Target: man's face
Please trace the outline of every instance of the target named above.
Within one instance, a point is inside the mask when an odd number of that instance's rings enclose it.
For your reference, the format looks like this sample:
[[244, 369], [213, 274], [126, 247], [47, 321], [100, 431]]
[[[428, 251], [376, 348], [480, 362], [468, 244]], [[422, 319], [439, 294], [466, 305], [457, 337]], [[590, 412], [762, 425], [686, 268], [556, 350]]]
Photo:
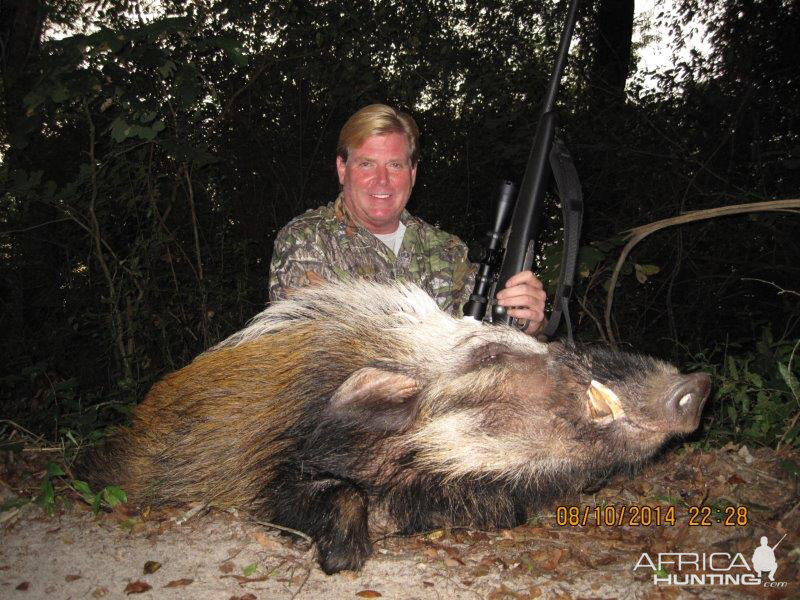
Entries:
[[409, 199], [416, 175], [416, 165], [412, 165], [408, 155], [408, 145], [406, 137], [401, 132], [382, 135], [373, 135], [367, 138], [361, 146], [350, 150], [346, 162], [337, 156], [337, 171], [343, 190], [344, 203], [351, 214], [369, 231], [374, 234], [393, 233], [398, 227], [401, 214]]

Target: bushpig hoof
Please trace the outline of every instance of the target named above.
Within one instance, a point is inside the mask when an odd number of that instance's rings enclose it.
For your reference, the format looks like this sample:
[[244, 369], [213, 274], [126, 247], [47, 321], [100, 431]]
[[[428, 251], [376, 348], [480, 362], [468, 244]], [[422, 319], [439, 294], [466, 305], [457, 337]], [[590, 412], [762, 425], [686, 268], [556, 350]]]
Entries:
[[369, 540], [367, 502], [363, 493], [353, 486], [343, 483], [327, 493], [326, 501], [321, 506], [323, 513], [314, 536], [317, 544], [319, 565], [326, 574], [332, 574], [344, 570], [360, 570], [371, 553], [371, 544]]
[[328, 576], [344, 570], [360, 571], [371, 552], [371, 545], [364, 530], [364, 535], [358, 539], [352, 538], [345, 540], [317, 539], [318, 559], [319, 566]]
[[313, 540], [317, 548], [318, 564], [327, 575], [344, 570], [359, 570], [371, 553], [368, 526], [368, 497], [359, 487], [351, 482], [335, 478], [301, 479], [292, 480], [287, 476], [274, 501], [277, 509], [271, 515], [275, 522], [307, 533]]
[[317, 546], [319, 566], [328, 575], [344, 570], [360, 570], [371, 553], [368, 528], [368, 505], [366, 495], [354, 485], [342, 481], [313, 496], [314, 501], [306, 508], [311, 512], [316, 512], [308, 529]]

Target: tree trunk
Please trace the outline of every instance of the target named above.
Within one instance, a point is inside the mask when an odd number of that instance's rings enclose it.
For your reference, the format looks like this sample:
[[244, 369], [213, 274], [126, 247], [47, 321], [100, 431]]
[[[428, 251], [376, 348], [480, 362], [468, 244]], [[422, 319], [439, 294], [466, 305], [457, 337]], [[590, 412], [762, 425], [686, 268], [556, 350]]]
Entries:
[[[12, 182], [16, 173], [28, 175], [38, 170], [46, 172], [46, 165], [42, 165], [35, 150], [42, 147], [42, 118], [36, 113], [29, 113], [23, 100], [37, 82], [42, 33], [47, 13], [47, 4], [38, 0], [4, 0], [0, 5], [0, 42], [4, 51], [0, 68], [3, 80], [2, 95], [8, 150], [4, 159]], [[52, 320], [59, 304], [61, 259], [59, 247], [53, 243], [54, 237], [45, 224], [57, 218], [55, 207], [39, 200], [35, 193], [25, 197], [15, 196], [20, 205], [17, 219], [8, 225], [17, 232], [9, 238], [13, 246], [12, 287], [20, 291], [12, 306], [7, 306], [7, 344], [23, 343], [26, 351], [37, 355], [29, 340], [42, 339], [30, 334], [44, 330]], [[50, 349], [42, 348], [42, 354]]]
[[611, 104], [618, 104], [624, 102], [624, 91], [630, 67], [634, 9], [634, 0], [598, 0], [594, 5], [594, 13], [588, 38], [589, 49], [593, 58], [589, 80], [592, 106], [596, 108], [605, 108]]

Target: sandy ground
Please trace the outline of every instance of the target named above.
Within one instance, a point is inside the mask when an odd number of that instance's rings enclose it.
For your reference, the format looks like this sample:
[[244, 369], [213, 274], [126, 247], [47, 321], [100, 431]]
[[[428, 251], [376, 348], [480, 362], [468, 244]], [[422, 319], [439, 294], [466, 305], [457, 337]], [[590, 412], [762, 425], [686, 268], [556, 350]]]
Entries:
[[[210, 515], [157, 535], [129, 533], [110, 523], [99, 523], [88, 514], [43, 518], [34, 514], [26, 516], [12, 535], [6, 536], [0, 556], [0, 595], [5, 598], [123, 598], [134, 582], [143, 582], [149, 587], [143, 594], [164, 599], [195, 598], [199, 599], [258, 598], [341, 598], [376, 597], [422, 599], [508, 597], [607, 597], [647, 598], [653, 585], [620, 568], [607, 572], [605, 583], [574, 570], [566, 583], [560, 574], [537, 573], [494, 559], [476, 574], [485, 555], [463, 556], [459, 543], [425, 544], [407, 540], [378, 543], [376, 555], [361, 572], [326, 576], [316, 565], [306, 543], [292, 544], [251, 524], [222, 515]], [[155, 573], [144, 575], [146, 562], [155, 561], [161, 565]], [[519, 549], [541, 550], [540, 545], [519, 543]], [[496, 542], [513, 541], [512, 537], [495, 536]], [[23, 582], [30, 582], [24, 591], [16, 588]], [[252, 574], [246, 568], [253, 563], [258, 566]], [[555, 551], [563, 543], [547, 545]], [[446, 550], [455, 547], [452, 558]]]
[[[469, 598], [799, 598], [800, 519], [796, 479], [778, 467], [788, 457], [765, 453], [749, 461], [736, 448], [711, 452], [671, 453], [633, 479], [620, 475], [596, 495], [572, 498], [569, 503], [580, 508], [636, 506], [670, 507], [662, 498], [677, 496], [700, 506], [723, 494], [734, 504], [752, 507], [748, 525], [727, 527], [715, 521], [708, 527], [692, 527], [686, 505], [676, 512], [676, 524], [645, 527], [626, 524], [559, 526], [556, 511], [542, 512], [535, 521], [512, 530], [487, 532], [466, 530], [438, 531], [410, 538], [388, 538], [376, 541], [375, 551], [362, 572], [326, 576], [316, 565], [313, 548], [304, 540], [281, 534], [236, 515], [212, 511], [179, 524], [186, 511], [92, 513], [78, 502], [49, 515], [32, 503], [0, 514], [0, 598], [125, 598], [131, 595], [163, 599], [380, 598], [424, 599]], [[763, 534], [774, 544], [784, 533], [788, 534], [775, 553], [779, 568], [775, 579], [782, 587], [746, 586], [654, 586], [652, 569], [633, 569], [643, 552], [740, 552], [749, 559]]]

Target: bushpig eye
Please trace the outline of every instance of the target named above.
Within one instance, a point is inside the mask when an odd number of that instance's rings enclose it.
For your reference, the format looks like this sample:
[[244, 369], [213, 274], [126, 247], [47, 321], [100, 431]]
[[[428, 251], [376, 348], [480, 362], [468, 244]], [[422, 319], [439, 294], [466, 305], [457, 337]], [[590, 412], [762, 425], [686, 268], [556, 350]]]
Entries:
[[470, 367], [475, 368], [491, 364], [504, 357], [508, 356], [512, 353], [509, 348], [503, 344], [495, 342], [489, 342], [481, 345], [474, 350], [470, 358]]

